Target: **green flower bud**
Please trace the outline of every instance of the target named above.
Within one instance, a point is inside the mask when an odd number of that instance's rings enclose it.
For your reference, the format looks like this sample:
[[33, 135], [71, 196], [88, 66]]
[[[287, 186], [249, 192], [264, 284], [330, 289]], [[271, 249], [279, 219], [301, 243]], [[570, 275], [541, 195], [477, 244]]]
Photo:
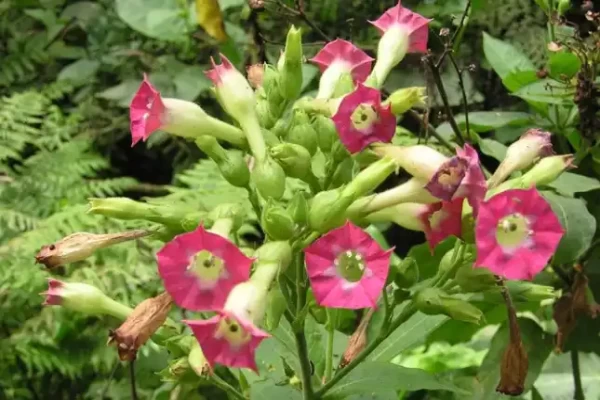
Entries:
[[287, 207], [287, 211], [297, 225], [304, 226], [308, 223], [308, 213], [309, 211], [308, 202], [305, 196], [302, 192], [296, 192]]
[[[284, 100], [281, 95], [279, 85], [279, 77], [280, 75], [278, 71], [270, 65], [266, 64], [265, 67], [262, 86], [265, 94], [265, 98], [269, 101], [269, 103], [281, 104]], [[279, 110], [279, 106], [275, 108]]]
[[277, 118], [272, 111], [268, 99], [258, 99], [256, 105], [256, 111], [259, 122], [261, 126], [268, 129], [272, 128], [277, 120]]
[[434, 315], [443, 314], [457, 320], [476, 324], [480, 324], [484, 317], [483, 313], [476, 307], [466, 301], [455, 298], [437, 288], [426, 288], [417, 292], [413, 299], [418, 310], [427, 315]]
[[314, 155], [317, 149], [317, 133], [314, 129], [306, 112], [299, 110], [295, 110], [291, 128], [287, 133], [286, 140], [289, 142], [297, 144], [307, 149], [311, 156]]
[[565, 171], [576, 167], [573, 164], [574, 158], [572, 154], [568, 154], [566, 155], [560, 155], [544, 157], [539, 161], [528, 171], [519, 178], [517, 178], [520, 182], [520, 186], [527, 189], [533, 185], [539, 186], [543, 186], [553, 182], [555, 180]]
[[384, 104], [385, 105], [390, 104], [392, 113], [396, 115], [402, 114], [414, 107], [424, 107], [426, 99], [426, 87], [411, 87], [397, 90], [390, 95]]
[[280, 77], [279, 81], [280, 87], [280, 92], [284, 99], [295, 100], [301, 93], [303, 79], [302, 68], [302, 60], [303, 56], [301, 30], [292, 26], [288, 32], [286, 40], [286, 45], [283, 57], [283, 63], [280, 69]]
[[245, 212], [243, 208], [240, 203], [228, 203], [217, 205], [214, 209], [209, 212], [208, 217], [210, 220], [215, 221], [226, 219], [230, 220], [231, 224], [230, 231], [236, 231], [240, 228], [244, 221]]
[[496, 287], [496, 279], [492, 273], [486, 268], [474, 268], [473, 265], [465, 264], [458, 269], [454, 278], [455, 282], [466, 292], [471, 292], [473, 293], [488, 290]]
[[270, 153], [274, 160], [280, 164], [287, 176], [299, 179], [305, 179], [306, 176], [311, 173], [311, 156], [307, 149], [298, 144], [288, 143], [283, 143], [275, 146], [270, 149]]
[[88, 212], [122, 220], [134, 220], [139, 219], [154, 222], [173, 227], [181, 227], [181, 220], [186, 217], [185, 210], [177, 209], [162, 205], [153, 205], [122, 197], [114, 197], [112, 198], [94, 198], [90, 199], [90, 207]]
[[286, 210], [286, 209], [270, 200], [269, 200], [263, 210], [261, 218], [261, 225], [268, 237], [277, 240], [288, 240], [295, 234], [295, 224], [292, 218]]
[[339, 137], [336, 129], [332, 119], [320, 114], [316, 114], [312, 122], [312, 126], [317, 133], [317, 140], [319, 148], [325, 153], [329, 153], [332, 149], [333, 146], [336, 141], [339, 142]]
[[272, 331], [276, 329], [279, 325], [280, 320], [282, 316], [286, 309], [287, 305], [286, 300], [281, 290], [278, 285], [273, 285], [267, 295], [267, 302], [266, 311], [265, 326], [267, 330]]
[[419, 270], [418, 265], [415, 260], [411, 257], [405, 257], [396, 267], [396, 272], [395, 283], [401, 288], [410, 288], [419, 281]]
[[211, 370], [210, 366], [204, 355], [202, 350], [198, 342], [194, 341], [192, 348], [188, 356], [187, 360], [188, 364], [198, 376], [202, 377], [206, 377], [210, 374]]
[[345, 212], [348, 206], [352, 203], [353, 199], [351, 196], [344, 196], [341, 189], [334, 189], [317, 193], [310, 203], [309, 216], [309, 226], [314, 230], [318, 232], [323, 233], [342, 225], [346, 219]]
[[279, 119], [275, 124], [271, 130], [273, 134], [279, 138], [286, 137], [288, 132], [290, 128], [290, 121], [285, 119]]
[[444, 276], [449, 279], [454, 277], [458, 269], [464, 266], [472, 266], [475, 259], [474, 254], [467, 248], [462, 254], [461, 260], [456, 258], [461, 256], [460, 250], [455, 247], [444, 254], [444, 255], [440, 261], [438, 272], [438, 275]]
[[221, 147], [215, 138], [208, 136], [201, 136], [196, 141], [197, 146], [215, 162], [220, 172], [227, 181], [234, 186], [239, 187], [244, 187], [248, 186], [250, 175], [248, 167], [241, 152], [237, 151], [228, 151]]
[[286, 176], [282, 167], [269, 157], [267, 157], [261, 162], [257, 162], [251, 173], [252, 180], [262, 197], [266, 199], [273, 198], [277, 200], [282, 198], [285, 190], [285, 180]]
[[281, 142], [278, 137], [278, 136], [273, 133], [270, 129], [262, 128], [262, 132], [265, 142], [268, 147], [271, 147], [280, 144]]
[[532, 301], [534, 302], [558, 298], [556, 290], [551, 286], [541, 285], [525, 281], [506, 281], [505, 284], [512, 298], [516, 302], [523, 302]]
[[359, 165], [355, 162], [353, 158], [349, 157], [339, 163], [336, 168], [331, 180], [330, 187], [335, 188], [339, 187], [348, 183], [353, 179], [360, 170]]

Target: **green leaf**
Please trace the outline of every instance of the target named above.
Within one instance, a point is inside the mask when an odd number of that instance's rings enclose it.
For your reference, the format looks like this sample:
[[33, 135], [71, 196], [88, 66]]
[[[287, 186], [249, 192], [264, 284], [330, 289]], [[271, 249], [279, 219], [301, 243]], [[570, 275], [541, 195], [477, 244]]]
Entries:
[[501, 161], [506, 157], [507, 146], [495, 140], [486, 138], [481, 140], [479, 144], [480, 144], [480, 148], [483, 153], [494, 158], [499, 161]]
[[581, 68], [581, 61], [575, 54], [567, 52], [558, 52], [550, 55], [548, 63], [549, 74], [554, 78], [563, 80], [574, 77]]
[[134, 94], [140, 86], [140, 80], [128, 79], [115, 86], [109, 88], [101, 92], [96, 94], [97, 97], [102, 98], [109, 100], [115, 101], [119, 106], [127, 108], [132, 100]]
[[[508, 326], [505, 322], [494, 336], [491, 342], [489, 350], [481, 366], [477, 375], [477, 382], [474, 396], [469, 398], [475, 400], [481, 400], [496, 399], [497, 395], [495, 390], [500, 378], [500, 369], [502, 357], [509, 340], [509, 331]], [[542, 330], [533, 320], [523, 318], [519, 318], [518, 323], [520, 328], [523, 344], [527, 352], [529, 360], [529, 367], [525, 384], [526, 391], [530, 389], [537, 378], [545, 361], [548, 357], [553, 347], [553, 338]]]
[[535, 82], [521, 88], [512, 94], [529, 102], [534, 102], [546, 104], [568, 105], [573, 103], [574, 89], [570, 86], [554, 80], [552, 79], [543, 79]]
[[483, 35], [483, 49], [486, 58], [496, 73], [503, 79], [511, 73], [521, 71], [535, 71], [535, 67], [532, 61], [524, 54], [512, 45], [508, 43], [495, 38], [484, 32]]
[[515, 71], [517, 72], [512, 72], [502, 79], [504, 85], [510, 92], [514, 92], [525, 86], [526, 86], [539, 80], [539, 79], [535, 71]]
[[580, 199], [570, 198], [558, 195], [548, 191], [541, 191], [542, 194], [549, 203], [559, 219], [565, 231], [565, 233], [554, 256], [554, 261], [559, 264], [569, 263], [575, 260], [583, 254], [589, 247], [596, 231], [596, 220], [589, 212], [584, 201]]
[[402, 367], [394, 364], [382, 362], [363, 362], [340, 381], [325, 397], [327, 399], [345, 399], [350, 396], [362, 393], [367, 394], [375, 394], [392, 390], [402, 390], [413, 391], [425, 389], [428, 390], [442, 390], [463, 393], [463, 390], [452, 384], [444, 381], [437, 376], [426, 372], [420, 369]]
[[67, 80], [77, 85], [82, 85], [88, 82], [94, 78], [100, 66], [100, 62], [95, 60], [85, 59], [81, 59], [64, 67], [58, 75], [57, 80]]
[[586, 176], [568, 172], [564, 172], [553, 182], [547, 185], [557, 190], [560, 193], [569, 196], [573, 196], [577, 193], [593, 191], [600, 189], [600, 182], [598, 179], [589, 177]]
[[264, 382], [256, 382], [252, 384], [250, 392], [250, 398], [253, 400], [271, 400], [275, 399], [296, 400], [302, 400], [302, 395], [299, 391], [288, 385], [279, 385], [269, 380]]
[[149, 37], [169, 41], [182, 41], [186, 40], [186, 22], [181, 15], [182, 11], [179, 7], [176, 0], [116, 0], [116, 10], [119, 17], [132, 28], [141, 33]]
[[451, 237], [438, 244], [434, 250], [433, 255], [427, 242], [412, 247], [409, 251], [407, 256], [412, 257], [417, 263], [419, 270], [420, 281], [434, 276], [437, 272], [439, 264], [445, 253], [450, 250], [455, 246], [456, 238]]
[[[469, 113], [469, 125], [471, 129], [479, 133], [494, 130], [506, 126], [521, 126], [531, 122], [533, 117], [530, 113], [518, 112], [486, 111]], [[442, 135], [452, 135], [453, 131], [449, 123], [445, 122], [435, 129]], [[466, 122], [464, 114], [455, 115], [455, 120], [461, 129], [465, 129], [466, 125]]]
[[104, 12], [103, 7], [98, 3], [90, 1], [79, 1], [68, 6], [64, 9], [61, 15], [61, 19], [68, 20], [71, 18], [76, 18], [76, 19], [84, 30], [91, 26], [94, 21]]
[[[544, 399], [550, 400], [555, 399], [574, 399], [574, 393], [573, 376], [571, 364], [571, 358], [569, 353], [558, 355], [554, 355], [549, 358], [541, 374], [535, 383], [535, 386]], [[600, 375], [596, 372], [600, 370], [600, 357], [594, 354], [587, 354], [580, 351], [579, 356], [580, 372], [584, 394], [586, 399], [596, 399], [600, 398]]]

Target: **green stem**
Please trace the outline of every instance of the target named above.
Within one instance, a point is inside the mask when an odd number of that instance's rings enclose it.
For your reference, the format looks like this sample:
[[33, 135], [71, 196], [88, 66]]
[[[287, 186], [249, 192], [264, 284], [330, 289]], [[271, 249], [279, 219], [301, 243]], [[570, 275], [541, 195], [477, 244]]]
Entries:
[[260, 220], [261, 216], [261, 210], [260, 205], [259, 198], [255, 190], [254, 190], [248, 186], [246, 189], [248, 193], [249, 200], [251, 204], [253, 209], [257, 216], [257, 219]]
[[301, 371], [301, 375], [303, 394], [303, 400], [312, 400], [314, 397], [314, 392], [312, 387], [311, 376], [311, 367], [308, 352], [305, 334], [304, 333], [304, 326], [302, 326], [302, 331], [294, 333], [297, 350]]
[[572, 350], [571, 353], [572, 370], [574, 382], [575, 391], [574, 396], [574, 400], [585, 400], [585, 397], [581, 377], [579, 359], [579, 355], [577, 350]]
[[118, 302], [108, 297], [106, 297], [103, 304], [105, 313], [114, 317], [120, 320], [126, 320], [129, 315], [133, 312], [133, 309]]
[[260, 125], [255, 115], [247, 115], [243, 121], [239, 121], [245, 134], [251, 151], [255, 159], [256, 163], [261, 163], [267, 158], [267, 149]]
[[406, 112], [414, 118], [418, 120], [422, 127], [426, 129], [428, 133], [436, 139], [441, 144], [446, 147], [449, 151], [453, 153], [455, 152], [455, 148], [450, 141], [447, 140], [437, 132], [435, 128], [430, 124], [425, 122], [417, 112], [413, 110], [409, 110]]
[[215, 372], [211, 376], [213, 383], [218, 387], [233, 397], [233, 398], [241, 400], [247, 400], [245, 396], [224, 380], [219, 377]]
[[333, 369], [333, 349], [334, 337], [335, 331], [334, 322], [331, 315], [331, 310], [327, 308], [327, 323], [328, 337], [326, 351], [326, 363], [325, 368], [324, 381], [327, 382], [331, 380]]
[[392, 322], [389, 329], [385, 332], [382, 330], [376, 338], [354, 359], [344, 368], [338, 371], [336, 375], [316, 392], [315, 394], [317, 398], [321, 397], [347, 375], [357, 366], [363, 361], [386, 339], [388, 335], [409, 319], [416, 311], [412, 303], [408, 303], [399, 315]]

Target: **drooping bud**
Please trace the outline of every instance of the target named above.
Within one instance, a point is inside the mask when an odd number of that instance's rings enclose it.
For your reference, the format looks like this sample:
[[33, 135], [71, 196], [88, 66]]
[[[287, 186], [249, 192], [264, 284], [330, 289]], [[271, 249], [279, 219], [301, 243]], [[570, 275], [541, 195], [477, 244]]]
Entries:
[[285, 99], [294, 100], [300, 95], [303, 81], [302, 64], [303, 55], [301, 30], [292, 25], [288, 33], [286, 39], [286, 44], [283, 59], [283, 64], [280, 70], [280, 93]]
[[339, 141], [339, 139], [335, 125], [331, 119], [325, 116], [320, 114], [316, 114], [312, 122], [313, 129], [317, 132], [317, 142], [320, 149], [326, 154], [330, 152], [334, 143]]
[[466, 301], [455, 298], [447, 294], [439, 288], [426, 288], [417, 292], [413, 299], [418, 310], [429, 315], [434, 315], [443, 314], [457, 320], [476, 324], [480, 324], [484, 318], [483, 313], [476, 307]]
[[128, 241], [144, 237], [152, 234], [152, 231], [146, 230], [135, 230], [126, 232], [111, 234], [97, 234], [82, 232], [71, 234], [56, 242], [42, 247], [35, 257], [37, 263], [43, 264], [50, 269], [66, 264], [72, 263], [83, 260], [89, 257], [97, 250]]
[[270, 148], [270, 153], [274, 160], [278, 162], [283, 169], [287, 176], [303, 180], [311, 173], [311, 156], [308, 150], [304, 147], [300, 145], [292, 143], [282, 143]]
[[192, 369], [198, 376], [203, 377], [207, 377], [212, 371], [211, 367], [203, 353], [202, 349], [197, 341], [194, 341], [192, 348], [188, 356], [187, 361]]
[[538, 186], [543, 186], [553, 182], [565, 171], [576, 167], [573, 164], [574, 158], [572, 154], [568, 154], [566, 155], [562, 155], [550, 156], [543, 158], [519, 178], [521, 188], [528, 188], [533, 185]]
[[88, 212], [122, 220], [134, 220], [138, 219], [151, 221], [169, 226], [180, 226], [180, 222], [186, 215], [183, 210], [161, 205], [157, 205], [140, 202], [124, 197], [115, 197], [111, 198], [94, 198], [90, 199], [90, 207]]
[[318, 143], [317, 138], [318, 137], [317, 133], [313, 127], [307, 114], [302, 110], [296, 110], [295, 109], [291, 127], [286, 136], [286, 141], [299, 145], [307, 149], [311, 156], [316, 152]]
[[419, 274], [420, 276], [418, 265], [413, 257], [405, 257], [402, 261], [396, 268], [397, 272], [394, 282], [401, 288], [409, 288], [419, 281]]
[[223, 177], [232, 185], [238, 187], [247, 187], [250, 177], [250, 172], [241, 152], [237, 151], [226, 151], [212, 136], [202, 136], [196, 140], [197, 146], [215, 162]]
[[251, 86], [256, 89], [262, 86], [265, 69], [265, 64], [252, 64], [247, 69], [247, 74], [248, 80]]
[[119, 357], [121, 361], [131, 361], [135, 359], [139, 348], [146, 343], [148, 339], [152, 336], [165, 321], [172, 306], [173, 300], [167, 291], [155, 297], [147, 299], [137, 305], [133, 311], [121, 326], [115, 330], [110, 332], [108, 344], [116, 344], [118, 351]]
[[428, 146], [424, 145], [402, 146], [398, 146], [387, 144], [380, 144], [373, 146], [373, 150], [378, 156], [383, 157], [385, 156], [393, 158], [396, 163], [414, 177], [424, 181], [429, 181], [443, 164], [448, 161], [448, 157]]
[[269, 238], [276, 240], [288, 240], [295, 234], [295, 224], [292, 218], [283, 206], [281, 206], [270, 200], [263, 209], [263, 212], [261, 218], [261, 226]]
[[342, 39], [337, 39], [329, 43], [313, 58], [310, 61], [318, 65], [322, 75], [319, 84], [319, 91], [316, 98], [323, 99], [327, 99], [333, 96], [340, 79], [343, 74], [350, 74], [351, 78], [350, 83], [357, 82], [362, 83], [368, 76], [373, 59], [352, 43]]
[[454, 278], [455, 282], [466, 292], [479, 292], [488, 290], [496, 287], [496, 280], [493, 274], [489, 270], [481, 268], [473, 268], [473, 264], [463, 264], [457, 271]]
[[455, 277], [456, 272], [463, 267], [472, 267], [475, 257], [467, 246], [463, 252], [455, 247], [444, 254], [444, 255], [440, 261], [438, 269], [438, 275], [447, 277], [451, 279]]
[[505, 285], [512, 299], [517, 302], [539, 302], [552, 299], [556, 299], [557, 295], [557, 291], [551, 286], [536, 284], [531, 282], [516, 280], [505, 281]]
[[389, 73], [396, 65], [400, 63], [407, 53], [424, 53], [427, 51], [428, 29], [428, 24], [430, 20], [401, 6], [399, 0], [397, 5], [387, 10], [378, 20], [370, 22], [383, 34], [378, 45], [376, 62], [372, 72], [367, 81], [368, 84], [377, 87], [381, 87], [385, 81]]
[[65, 282], [50, 278], [48, 281], [48, 290], [42, 293], [45, 297], [44, 305], [60, 305], [70, 310], [92, 315], [110, 315], [123, 320], [134, 310], [115, 301], [107, 296], [99, 289], [94, 286], [83, 283]]
[[304, 194], [300, 192], [296, 192], [289, 203], [287, 209], [288, 214], [289, 214], [297, 225], [303, 226], [308, 223], [308, 215], [309, 209], [308, 202]]
[[266, 199], [272, 198], [278, 200], [282, 198], [285, 190], [285, 181], [286, 175], [282, 167], [269, 156], [260, 162], [257, 162], [251, 172], [251, 178], [262, 197]]
[[375, 312], [375, 308], [370, 308], [363, 317], [359, 325], [349, 339], [345, 350], [340, 360], [338, 370], [342, 369], [348, 365], [351, 362], [361, 353], [368, 343], [367, 333], [370, 322]]
[[505, 298], [508, 314], [509, 342], [503, 355], [500, 371], [500, 381], [496, 389], [497, 392], [508, 395], [515, 396], [522, 394], [524, 390], [524, 386], [528, 371], [528, 356], [521, 339], [520, 331], [515, 310], [509, 295], [505, 291]]
[[421, 108], [425, 106], [426, 98], [426, 87], [410, 87], [408, 88], [404, 88], [397, 90], [390, 95], [384, 104], [388, 104], [391, 105], [391, 110], [394, 115], [400, 115], [412, 108]]
[[522, 135], [520, 139], [509, 146], [504, 159], [500, 164], [488, 182], [488, 187], [493, 188], [497, 186], [509, 177], [513, 173], [527, 168], [540, 158], [553, 154], [552, 145], [550, 139], [551, 133], [540, 129], [530, 129]]

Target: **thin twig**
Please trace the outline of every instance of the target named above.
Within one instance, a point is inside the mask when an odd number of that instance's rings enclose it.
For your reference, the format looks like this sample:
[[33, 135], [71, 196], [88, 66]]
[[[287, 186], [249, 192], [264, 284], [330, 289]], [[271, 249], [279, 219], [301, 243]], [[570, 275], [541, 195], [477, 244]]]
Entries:
[[320, 36], [327, 42], [331, 41], [331, 38], [317, 26], [315, 22], [311, 20], [305, 12], [304, 6], [304, 2], [300, 1], [296, 2], [297, 9], [295, 9], [288, 6], [280, 0], [277, 0], [277, 5], [284, 10], [297, 17], [301, 19], [308, 25]]
[[455, 151], [455, 147], [447, 140], [440, 135], [433, 126], [432, 126], [419, 116], [417, 112], [413, 110], [408, 110], [408, 114], [414, 118], [418, 120], [422, 127], [427, 130], [428, 133], [435, 138], [450, 151], [453, 152]]
[[449, 42], [444, 44], [446, 48], [438, 60], [435, 64], [436, 68], [440, 68], [447, 55], [452, 51], [457, 51], [463, 34], [466, 27], [465, 22], [471, 6], [471, 0], [468, 0], [461, 18], [459, 25], [453, 35]]
[[104, 387], [99, 398], [103, 400], [108, 392], [109, 389], [115, 374], [118, 369], [119, 366], [121, 365], [118, 359], [115, 362], [115, 364], [112, 369]]
[[253, 9], [250, 15], [248, 20], [250, 21], [253, 31], [253, 40], [258, 50], [257, 54], [258, 58], [258, 62], [263, 63], [267, 61], [266, 55], [266, 51], [265, 42], [259, 22], [259, 12], [257, 9]]
[[571, 350], [571, 356], [572, 370], [574, 382], [574, 400], [585, 400], [580, 370], [579, 355], [577, 350]]
[[138, 400], [136, 385], [135, 372], [135, 360], [131, 360], [129, 364], [130, 381], [131, 389], [131, 399], [134, 400]]
[[464, 82], [462, 74], [463, 71], [459, 68], [458, 64], [454, 56], [453, 52], [449, 52], [448, 56], [458, 76], [460, 90], [461, 90], [465, 119], [465, 126], [467, 138], [471, 139], [470, 133], [470, 129], [468, 111], [468, 102]]

